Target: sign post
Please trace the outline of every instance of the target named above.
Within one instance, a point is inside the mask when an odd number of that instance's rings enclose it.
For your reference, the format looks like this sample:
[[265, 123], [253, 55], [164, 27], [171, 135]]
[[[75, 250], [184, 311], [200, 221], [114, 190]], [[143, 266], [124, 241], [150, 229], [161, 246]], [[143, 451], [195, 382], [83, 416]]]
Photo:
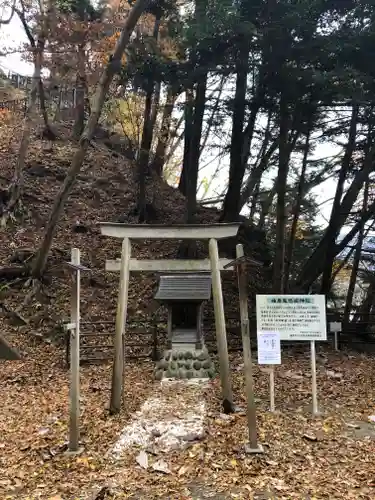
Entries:
[[257, 438], [256, 406], [255, 402], [254, 391], [253, 372], [251, 346], [250, 329], [248, 310], [247, 277], [247, 271], [249, 266], [258, 265], [258, 263], [249, 258], [245, 257], [242, 243], [236, 246], [236, 260], [223, 267], [226, 268], [231, 267], [233, 264], [237, 274], [239, 293], [239, 300], [241, 323], [241, 329], [243, 350], [247, 406], [247, 417], [249, 441], [245, 446], [245, 452], [251, 454], [264, 452], [263, 447], [258, 443]]
[[299, 341], [309, 341], [311, 350], [312, 400], [312, 412], [315, 416], [318, 412], [317, 391], [316, 362], [316, 350], [315, 341], [323, 341], [327, 340], [326, 322], [325, 295], [257, 295], [256, 302], [258, 333], [263, 332], [279, 332], [280, 336], [280, 340]]
[[318, 413], [317, 387], [316, 368], [316, 356], [315, 341], [311, 341], [310, 345], [311, 365], [312, 388], [312, 411], [313, 415], [317, 415]]
[[[247, 403], [247, 414], [249, 438], [249, 444], [245, 448], [246, 453], [263, 453], [263, 447], [257, 443], [257, 437], [256, 408], [254, 394], [254, 388], [252, 368], [251, 343], [248, 312], [247, 283], [246, 278], [246, 262], [239, 261], [236, 265], [238, 281], [241, 324], [241, 328], [243, 349], [245, 376]], [[236, 256], [238, 260], [244, 257], [243, 245], [239, 243], [236, 247]]]
[[330, 332], [334, 333], [334, 347], [336, 351], [339, 351], [339, 344], [338, 339], [339, 333], [343, 332], [342, 331], [342, 326], [341, 322], [330, 322], [329, 324]]
[[65, 263], [72, 272], [71, 310], [70, 323], [64, 327], [70, 332], [70, 393], [69, 397], [70, 405], [69, 432], [69, 450], [73, 452], [79, 451], [79, 430], [80, 408], [80, 378], [79, 374], [80, 368], [80, 275], [81, 271], [91, 271], [88, 268], [80, 264], [80, 250], [76, 248], [72, 248], [71, 253], [71, 262]]
[[275, 412], [275, 392], [274, 369], [273, 365], [277, 365], [281, 364], [281, 357], [280, 334], [277, 332], [266, 332], [258, 331], [258, 365], [271, 365], [270, 372], [270, 411]]

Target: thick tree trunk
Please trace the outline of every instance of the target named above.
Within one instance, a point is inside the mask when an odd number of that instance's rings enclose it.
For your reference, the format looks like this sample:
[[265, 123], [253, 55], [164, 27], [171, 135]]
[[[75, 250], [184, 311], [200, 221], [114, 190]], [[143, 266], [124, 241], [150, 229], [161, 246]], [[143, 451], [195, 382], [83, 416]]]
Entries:
[[190, 165], [189, 166], [190, 158], [191, 140], [193, 128], [193, 124], [194, 102], [193, 91], [190, 89], [186, 89], [186, 97], [184, 109], [185, 120], [184, 133], [184, 145], [183, 164], [178, 188], [182, 194], [186, 196], [187, 192], [187, 180], [189, 175], [189, 171]]
[[154, 160], [152, 166], [153, 170], [160, 176], [162, 176], [163, 169], [165, 162], [168, 143], [173, 110], [177, 98], [177, 94], [175, 90], [172, 86], [169, 86], [167, 92], [166, 102], [164, 106], [160, 132], [156, 148]]
[[322, 280], [321, 291], [322, 294], [328, 294], [330, 290], [332, 269], [334, 261], [334, 245], [339, 232], [339, 228], [338, 217], [340, 213], [341, 200], [343, 195], [345, 182], [350, 169], [352, 158], [356, 145], [357, 126], [358, 122], [359, 108], [357, 104], [354, 104], [353, 106], [349, 132], [349, 137], [342, 163], [337, 184], [336, 191], [327, 232], [327, 240], [328, 244]]
[[305, 183], [305, 177], [307, 168], [310, 142], [310, 135], [311, 131], [309, 127], [306, 136], [302, 164], [301, 172], [298, 184], [297, 193], [297, 197], [292, 212], [293, 216], [288, 245], [285, 259], [284, 280], [283, 287], [284, 293], [287, 293], [288, 288], [289, 276], [291, 268], [298, 224]]
[[[144, 111], [142, 136], [138, 160], [138, 186], [139, 190], [138, 195], [138, 204], [139, 222], [143, 222], [147, 219], [146, 200], [146, 178], [148, 171], [148, 167], [153, 136], [153, 130], [155, 123], [153, 120], [152, 112], [153, 108], [154, 83], [150, 80], [147, 84], [147, 90], [145, 100], [145, 106]], [[156, 17], [153, 32], [153, 38], [157, 41], [160, 27], [160, 19]]]
[[55, 200], [47, 225], [44, 236], [33, 266], [32, 272], [33, 278], [40, 278], [44, 272], [56, 227], [65, 203], [74, 184], [77, 176], [82, 166], [85, 155], [99, 120], [108, 90], [114, 75], [121, 68], [121, 59], [135, 26], [143, 12], [149, 4], [150, 0], [137, 0], [130, 11], [115, 48], [114, 53], [107, 65], [100, 79], [93, 104], [93, 108], [88, 121], [79, 142], [79, 146], [72, 160], [70, 169], [60, 190]]
[[289, 117], [288, 106], [283, 95], [281, 95], [280, 102], [280, 121], [279, 144], [279, 162], [278, 173], [276, 181], [277, 204], [276, 207], [276, 231], [275, 254], [273, 268], [273, 287], [274, 293], [281, 293], [282, 291], [284, 268], [285, 244], [286, 214], [286, 192], [290, 153], [288, 141], [289, 121]]
[[[237, 74], [233, 113], [230, 152], [230, 160], [228, 189], [223, 204], [223, 209], [222, 220], [227, 221], [234, 221], [238, 219], [240, 211], [240, 197], [243, 179], [246, 167], [246, 161], [243, 161], [244, 122], [245, 118], [248, 65], [249, 51], [248, 44], [244, 44], [241, 48], [236, 69]], [[256, 114], [252, 111], [254, 125]]]
[[85, 123], [84, 124], [85, 114], [85, 88], [86, 84], [85, 63], [85, 53], [84, 44], [79, 44], [77, 50], [78, 69], [76, 78], [75, 101], [74, 114], [75, 116], [73, 128], [72, 135], [75, 140], [78, 140], [83, 132]]
[[189, 152], [189, 174], [187, 180], [187, 187], [186, 196], [187, 200], [186, 211], [187, 209], [186, 216], [187, 223], [193, 223], [194, 221], [196, 208], [196, 200], [199, 170], [200, 148], [202, 133], [203, 121], [206, 99], [207, 76], [206, 74], [197, 85], [194, 109], [193, 122], [193, 127]]

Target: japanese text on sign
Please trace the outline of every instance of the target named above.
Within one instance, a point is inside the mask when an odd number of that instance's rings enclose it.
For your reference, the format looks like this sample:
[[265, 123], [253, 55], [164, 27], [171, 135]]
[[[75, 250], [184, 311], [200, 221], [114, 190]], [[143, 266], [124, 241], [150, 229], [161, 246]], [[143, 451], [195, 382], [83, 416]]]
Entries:
[[280, 332], [280, 340], [304, 340], [310, 341], [327, 339], [326, 324], [325, 301], [324, 295], [257, 295], [256, 300], [257, 326], [258, 332], [265, 331]]
[[272, 365], [281, 364], [281, 358], [280, 335], [278, 332], [268, 332], [258, 331], [257, 339], [258, 353], [258, 364], [267, 365]]

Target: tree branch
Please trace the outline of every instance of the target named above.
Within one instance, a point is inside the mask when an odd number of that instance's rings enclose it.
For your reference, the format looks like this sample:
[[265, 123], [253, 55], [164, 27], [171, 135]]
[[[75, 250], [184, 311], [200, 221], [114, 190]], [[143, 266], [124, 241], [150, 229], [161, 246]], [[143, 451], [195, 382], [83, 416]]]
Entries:
[[11, 8], [11, 12], [8, 19], [5, 20], [1, 19], [0, 20], [0, 25], [8, 25], [11, 21], [13, 18], [15, 11], [15, 6], [16, 0], [14, 0]]
[[14, 9], [18, 16], [22, 24], [25, 31], [27, 37], [32, 48], [36, 48], [36, 44], [34, 38], [28, 25], [26, 21], [24, 13], [24, 8], [21, 12], [18, 8], [14, 7]]

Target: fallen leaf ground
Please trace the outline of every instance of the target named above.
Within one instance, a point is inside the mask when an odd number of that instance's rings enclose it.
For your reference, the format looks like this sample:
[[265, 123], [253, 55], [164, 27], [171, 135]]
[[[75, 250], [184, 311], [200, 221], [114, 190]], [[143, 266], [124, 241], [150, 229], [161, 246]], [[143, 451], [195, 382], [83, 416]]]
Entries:
[[[37, 335], [61, 340], [61, 323], [69, 317], [70, 277], [62, 262], [69, 260], [72, 246], [82, 250], [82, 262], [93, 270], [93, 274], [82, 278], [81, 312], [84, 320], [106, 320], [115, 318], [118, 277], [104, 272], [105, 259], [119, 257], [120, 242], [100, 236], [98, 222], [107, 220], [137, 222], [132, 213], [136, 199], [135, 168], [129, 161], [95, 143], [87, 156], [83, 170], [72, 192], [58, 227], [49, 261], [46, 284], [41, 293], [26, 301], [30, 291], [21, 280], [0, 284], [0, 300], [12, 311], [18, 310], [27, 320], [27, 325], [14, 327], [4, 315], [0, 317], [0, 331], [21, 353], [24, 360], [17, 362], [0, 362], [0, 499], [60, 500], [114, 498], [181, 500], [212, 498], [226, 500], [233, 498], [322, 499], [375, 499], [374, 430], [367, 417], [375, 413], [374, 386], [374, 359], [368, 356], [321, 352], [318, 361], [319, 400], [325, 413], [314, 420], [310, 415], [309, 354], [301, 348], [283, 352], [283, 364], [276, 372], [276, 399], [278, 414], [268, 413], [268, 375], [255, 368], [259, 437], [266, 451], [263, 455], [250, 457], [243, 454], [243, 445], [246, 440], [246, 416], [239, 414], [228, 418], [220, 415], [220, 383], [216, 378], [205, 395], [208, 407], [205, 439], [189, 448], [164, 457], [172, 473], [165, 475], [141, 469], [134, 459], [139, 450], [134, 450], [119, 463], [111, 463], [105, 456], [135, 412], [154, 391], [151, 362], [126, 362], [125, 405], [118, 416], [110, 416], [107, 410], [111, 373], [111, 364], [84, 366], [81, 372], [82, 402], [82, 443], [85, 449], [79, 457], [66, 454], [68, 430], [68, 376], [63, 348], [38, 340]], [[3, 231], [0, 252], [1, 267], [13, 265], [15, 253], [22, 248], [32, 252], [38, 249], [51, 206], [68, 168], [75, 146], [67, 141], [57, 141], [50, 147], [34, 137], [28, 156], [25, 174], [24, 218]], [[165, 223], [182, 221], [185, 201], [180, 194], [159, 180], [151, 179], [150, 197], [156, 209], [156, 220]], [[131, 279], [129, 302], [129, 324], [146, 317], [156, 281], [146, 275]], [[0, 123], [0, 187], [6, 187], [12, 177], [17, 149], [17, 123], [6, 129]], [[141, 258], [163, 258], [175, 256], [178, 243], [154, 242], [150, 244], [132, 246], [134, 256]], [[231, 359], [235, 401], [245, 407], [241, 355]], [[224, 295], [226, 311], [236, 312], [236, 281], [231, 275], [224, 279]], [[213, 210], [203, 210], [197, 215], [200, 222], [215, 222], [217, 215]], [[77, 222], [84, 225], [84, 231], [76, 232]]]
[[[309, 360], [307, 350], [289, 350], [284, 353], [282, 366], [276, 370], [276, 414], [268, 413], [268, 375], [255, 367], [255, 382], [258, 401], [258, 423], [259, 439], [265, 450], [264, 455], [246, 456], [242, 450], [247, 438], [245, 414], [227, 416], [220, 413], [220, 382], [216, 378], [205, 393], [208, 409], [205, 439], [182, 451], [176, 451], [164, 457], [172, 473], [168, 475], [143, 470], [135, 461], [137, 450], [133, 449], [121, 462], [110, 462], [105, 456], [134, 412], [153, 391], [152, 363], [128, 364], [126, 371], [125, 405], [119, 416], [111, 417], [105, 407], [109, 400], [110, 364], [82, 368], [82, 435], [83, 453], [73, 457], [66, 453], [68, 427], [68, 373], [62, 364], [63, 353], [54, 347], [31, 345], [24, 362], [2, 362], [0, 376], [2, 403], [0, 422], [0, 498], [35, 499], [56, 499], [93, 498], [101, 489], [103, 498], [184, 499], [276, 498], [281, 499], [315, 498], [320, 499], [373, 499], [375, 495], [375, 467], [373, 459], [375, 448], [375, 430], [367, 419], [375, 411], [373, 359], [364, 355], [354, 355], [324, 351], [318, 357], [319, 402], [323, 411], [322, 417], [312, 418], [310, 412]], [[231, 359], [235, 398], [238, 405], [245, 407], [243, 374], [240, 355]], [[121, 486], [111, 489], [112, 481]]]

